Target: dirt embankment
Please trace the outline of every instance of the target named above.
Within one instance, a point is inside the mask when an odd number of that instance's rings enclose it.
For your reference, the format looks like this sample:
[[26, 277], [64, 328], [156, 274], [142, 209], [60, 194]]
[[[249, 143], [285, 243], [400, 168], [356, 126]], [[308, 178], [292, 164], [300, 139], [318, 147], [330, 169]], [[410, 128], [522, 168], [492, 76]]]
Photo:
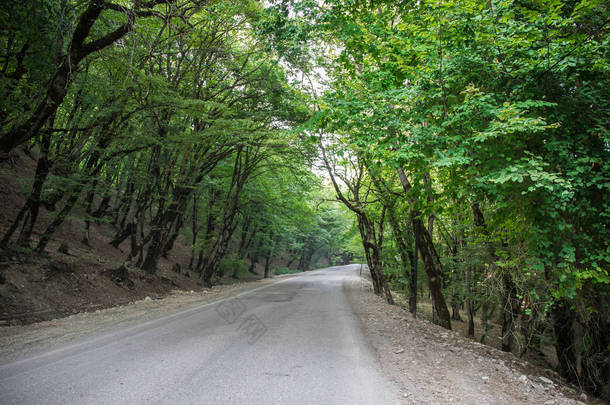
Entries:
[[[85, 214], [81, 208], [76, 207], [70, 216], [55, 233], [43, 254], [36, 254], [26, 249], [16, 249], [0, 252], [0, 326], [26, 324], [68, 316], [77, 313], [124, 305], [149, 297], [154, 299], [165, 296], [175, 290], [200, 292], [202, 287], [196, 281], [197, 275], [188, 270], [191, 253], [190, 243], [180, 235], [167, 257], [159, 260], [156, 274], [150, 275], [133, 266], [123, 266], [129, 252], [129, 240], [115, 248], [109, 244], [118, 230], [110, 224], [113, 215], [109, 213], [91, 224], [88, 243], [82, 242], [85, 231]], [[5, 234], [23, 206], [36, 168], [35, 156], [21, 154], [12, 161], [0, 166], [0, 239]], [[41, 205], [39, 217], [33, 230], [31, 246], [35, 246], [38, 240], [57, 213]], [[240, 281], [259, 279], [261, 275], [249, 274]], [[238, 282], [227, 275], [225, 282]], [[56, 205], [60, 208], [64, 201], [60, 200]]]
[[568, 404], [600, 403], [566, 384], [555, 372], [532, 365], [512, 355], [463, 337], [454, 331], [449, 331], [422, 319], [415, 319], [402, 307], [389, 305], [381, 298], [372, 293], [371, 282], [362, 278], [359, 283], [350, 289], [349, 297], [354, 310], [360, 319], [366, 337], [375, 352], [385, 372], [402, 388], [404, 403], [409, 404]]

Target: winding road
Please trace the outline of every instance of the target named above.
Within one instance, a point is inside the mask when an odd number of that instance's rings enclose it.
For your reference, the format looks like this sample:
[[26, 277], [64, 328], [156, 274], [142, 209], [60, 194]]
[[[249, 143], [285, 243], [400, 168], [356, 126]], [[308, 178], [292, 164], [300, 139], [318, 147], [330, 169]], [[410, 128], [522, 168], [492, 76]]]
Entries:
[[361, 332], [358, 318], [353, 312], [346, 295], [349, 288], [359, 288], [359, 264], [307, 272], [212, 303], [198, 306], [150, 321], [126, 327], [101, 335], [78, 340], [66, 346], [0, 366], [0, 404], [299, 404], [382, 404], [399, 403], [396, 387], [383, 375]]

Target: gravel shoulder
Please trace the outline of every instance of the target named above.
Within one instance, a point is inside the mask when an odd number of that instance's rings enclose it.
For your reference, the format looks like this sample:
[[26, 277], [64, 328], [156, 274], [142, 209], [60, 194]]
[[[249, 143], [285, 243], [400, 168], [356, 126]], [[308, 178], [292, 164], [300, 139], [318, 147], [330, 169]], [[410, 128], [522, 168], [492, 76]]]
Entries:
[[369, 280], [362, 278], [348, 289], [348, 296], [354, 311], [360, 319], [363, 332], [370, 345], [375, 352], [383, 370], [401, 389], [404, 404], [571, 404], [598, 403], [564, 383], [555, 372], [531, 365], [512, 355], [463, 337], [455, 332], [444, 329], [425, 320], [414, 319], [406, 309], [388, 304], [380, 297], [374, 294]]
[[186, 291], [176, 290], [161, 299], [153, 299], [149, 297], [125, 305], [89, 312], [83, 312], [62, 318], [25, 325], [0, 327], [0, 366], [14, 361], [32, 356], [38, 353], [60, 347], [81, 338], [101, 334], [119, 328], [133, 325], [182, 311], [194, 307], [219, 300], [250, 290], [271, 284], [282, 278], [299, 276], [295, 274], [230, 285], [219, 285], [199, 291]]

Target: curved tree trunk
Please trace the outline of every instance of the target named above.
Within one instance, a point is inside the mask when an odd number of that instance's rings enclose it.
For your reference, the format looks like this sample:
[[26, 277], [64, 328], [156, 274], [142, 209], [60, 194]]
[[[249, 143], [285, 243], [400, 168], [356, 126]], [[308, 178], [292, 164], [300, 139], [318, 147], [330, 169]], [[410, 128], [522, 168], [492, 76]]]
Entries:
[[418, 235], [417, 241], [418, 249], [421, 254], [428, 281], [429, 287], [433, 302], [436, 315], [437, 324], [451, 330], [451, 317], [442, 292], [443, 286], [443, 277], [442, 266], [427, 228], [420, 219], [414, 219], [413, 224], [417, 229]]

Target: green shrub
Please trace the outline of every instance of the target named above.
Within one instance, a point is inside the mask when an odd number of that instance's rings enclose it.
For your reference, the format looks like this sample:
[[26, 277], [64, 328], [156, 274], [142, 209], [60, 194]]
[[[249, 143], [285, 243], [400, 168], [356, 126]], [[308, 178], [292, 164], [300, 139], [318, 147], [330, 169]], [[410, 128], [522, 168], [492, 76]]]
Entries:
[[277, 275], [290, 274], [294, 274], [300, 272], [299, 270], [294, 269], [290, 269], [286, 267], [277, 267], [273, 269], [273, 274]]
[[226, 257], [221, 260], [219, 264], [220, 275], [221, 274], [225, 276], [232, 276], [238, 278], [242, 278], [248, 274], [248, 265], [242, 260], [238, 258], [234, 257]]

